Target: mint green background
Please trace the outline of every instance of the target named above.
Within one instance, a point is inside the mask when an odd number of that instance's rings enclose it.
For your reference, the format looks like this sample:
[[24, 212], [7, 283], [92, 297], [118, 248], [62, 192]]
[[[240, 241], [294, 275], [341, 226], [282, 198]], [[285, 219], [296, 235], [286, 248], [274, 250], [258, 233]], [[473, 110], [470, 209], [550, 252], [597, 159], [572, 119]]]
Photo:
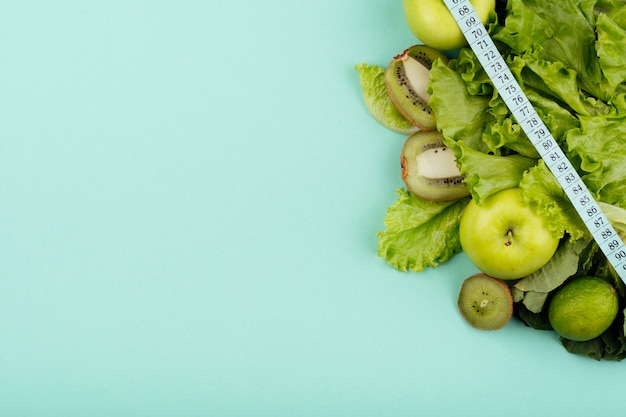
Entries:
[[376, 255], [376, 234], [399, 186], [398, 154], [404, 138], [379, 126], [364, 110], [354, 64], [364, 61], [384, 66], [395, 54], [416, 41], [404, 25], [400, 0], [276, 1], [28, 1], [3, 2], [0, 24], [0, 416], [439, 416], [618, 415], [623, 408], [624, 364], [598, 362], [566, 353], [552, 333], [531, 330], [515, 321], [499, 332], [485, 333], [468, 328], [454, 307], [459, 284], [474, 268], [462, 254], [440, 267], [420, 274], [396, 272]]

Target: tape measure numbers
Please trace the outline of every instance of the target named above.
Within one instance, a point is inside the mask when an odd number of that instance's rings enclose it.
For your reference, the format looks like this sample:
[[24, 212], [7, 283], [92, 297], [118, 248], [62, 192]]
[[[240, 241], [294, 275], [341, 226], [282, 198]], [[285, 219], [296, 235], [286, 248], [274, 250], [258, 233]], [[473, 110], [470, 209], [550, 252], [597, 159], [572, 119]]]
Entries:
[[473, 51], [505, 103], [563, 189], [595, 240], [622, 280], [626, 283], [626, 247], [617, 233], [564, 153], [530, 102], [505, 62], [469, 0], [443, 0], [451, 12]]

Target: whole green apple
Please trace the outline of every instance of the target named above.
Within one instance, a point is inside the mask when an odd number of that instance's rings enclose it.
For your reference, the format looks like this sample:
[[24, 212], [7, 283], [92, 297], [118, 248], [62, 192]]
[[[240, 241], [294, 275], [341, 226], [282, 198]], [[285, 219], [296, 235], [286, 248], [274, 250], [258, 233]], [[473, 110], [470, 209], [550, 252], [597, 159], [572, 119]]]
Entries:
[[460, 220], [460, 240], [463, 250], [474, 265], [487, 275], [505, 280], [511, 280], [521, 278], [534, 272], [546, 264], [553, 256], [559, 243], [559, 238], [555, 237], [548, 228], [546, 217], [538, 213], [531, 207], [523, 204], [522, 192], [520, 188], [513, 188], [498, 192], [488, 197], [479, 206], [473, 199], [467, 206]]
[[[403, 0], [403, 6], [405, 18], [409, 28], [418, 39], [426, 45], [439, 50], [448, 50], [457, 49], [467, 44], [466, 39], [457, 24], [454, 18], [446, 6], [443, 0]], [[495, 10], [495, 0], [469, 0], [483, 24], [486, 23], [490, 12]]]

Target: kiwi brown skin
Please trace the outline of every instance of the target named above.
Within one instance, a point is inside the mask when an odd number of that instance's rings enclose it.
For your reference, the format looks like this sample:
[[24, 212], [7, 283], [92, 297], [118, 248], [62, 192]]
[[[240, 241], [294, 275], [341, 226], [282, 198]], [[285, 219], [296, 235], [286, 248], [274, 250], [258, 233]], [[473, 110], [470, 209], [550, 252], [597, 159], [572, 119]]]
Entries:
[[403, 146], [400, 157], [401, 173], [401, 177], [405, 185], [410, 192], [417, 197], [424, 200], [433, 202], [454, 201], [469, 196], [470, 192], [458, 170], [455, 166], [456, 174], [443, 178], [431, 178], [420, 175], [416, 175], [417, 171], [412, 164], [417, 164], [417, 156], [421, 153], [435, 149], [452, 153], [453, 150], [445, 146], [443, 136], [439, 131], [419, 131], [408, 137]]
[[404, 64], [409, 59], [413, 59], [425, 67], [426, 71], [430, 71], [435, 60], [440, 59], [447, 63], [449, 59], [443, 53], [433, 48], [423, 45], [415, 45], [406, 49], [400, 54], [396, 55], [386, 68], [384, 79], [390, 100], [401, 114], [412, 123], [424, 130], [432, 130], [436, 128], [436, 121], [435, 116], [429, 104], [429, 97], [421, 96], [413, 87], [409, 81]]
[[470, 326], [478, 329], [491, 331], [501, 329], [509, 322], [512, 317], [514, 308], [512, 295], [509, 286], [505, 282], [501, 280], [482, 273], [477, 273], [465, 279], [461, 286], [457, 303], [458, 308], [461, 315]]

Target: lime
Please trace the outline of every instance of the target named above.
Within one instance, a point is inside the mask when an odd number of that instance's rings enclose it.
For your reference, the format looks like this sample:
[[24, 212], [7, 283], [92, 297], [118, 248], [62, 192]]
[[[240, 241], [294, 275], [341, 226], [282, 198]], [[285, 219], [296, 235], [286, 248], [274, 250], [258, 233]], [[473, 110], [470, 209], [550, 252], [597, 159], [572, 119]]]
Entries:
[[599, 336], [607, 330], [616, 318], [619, 306], [618, 297], [616, 291], [612, 285], [602, 279], [591, 276], [585, 276], [572, 279], [556, 292], [550, 302], [548, 313], [550, 322], [555, 331], [562, 337], [575, 341], [587, 341]]

